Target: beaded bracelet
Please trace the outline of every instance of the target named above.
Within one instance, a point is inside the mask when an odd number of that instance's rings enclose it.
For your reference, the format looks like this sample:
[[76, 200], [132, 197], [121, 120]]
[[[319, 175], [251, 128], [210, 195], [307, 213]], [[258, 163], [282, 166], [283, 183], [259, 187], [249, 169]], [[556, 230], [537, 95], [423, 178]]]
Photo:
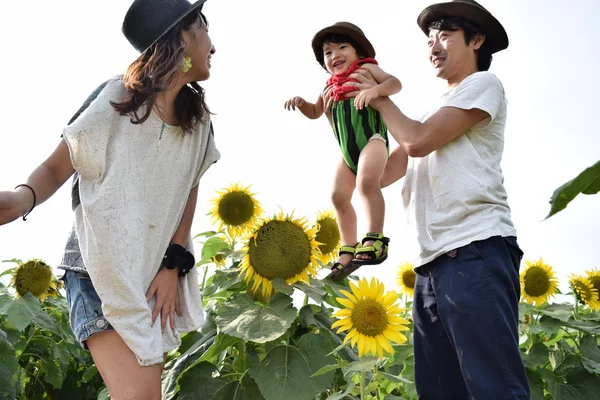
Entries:
[[36, 199], [36, 194], [33, 188], [30, 186], [26, 184], [19, 184], [13, 189], [15, 190], [20, 187], [26, 187], [30, 189], [33, 195], [33, 204], [29, 211], [24, 215], [22, 217], [23, 221], [26, 221], [26, 217], [32, 212], [36, 205], [37, 197]]

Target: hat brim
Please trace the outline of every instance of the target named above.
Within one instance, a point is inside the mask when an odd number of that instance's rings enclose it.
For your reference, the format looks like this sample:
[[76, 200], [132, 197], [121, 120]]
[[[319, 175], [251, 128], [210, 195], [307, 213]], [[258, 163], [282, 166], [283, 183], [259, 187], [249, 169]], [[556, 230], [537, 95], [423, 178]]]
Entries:
[[185, 11], [178, 17], [172, 23], [161, 35], [144, 50], [144, 52], [153, 46], [163, 37], [175, 26], [179, 23], [190, 14], [197, 11], [201, 11], [204, 4], [207, 0], [199, 0], [191, 5], [190, 8]]
[[371, 58], [375, 58], [375, 50], [373, 46], [363, 33], [349, 27], [341, 26], [337, 26], [333, 25], [322, 29], [315, 34], [312, 40], [312, 45], [313, 51], [318, 62], [324, 67], [323, 44], [325, 37], [331, 34], [338, 34], [348, 36], [358, 44], [365, 53], [363, 57]]
[[473, 23], [483, 30], [490, 47], [491, 54], [506, 49], [509, 44], [509, 40], [506, 31], [499, 21], [490, 13], [481, 7], [470, 3], [455, 1], [457, 2], [447, 2], [434, 4], [424, 9], [417, 18], [417, 23], [425, 35], [429, 35], [429, 25], [433, 22], [448, 17], [459, 17]]

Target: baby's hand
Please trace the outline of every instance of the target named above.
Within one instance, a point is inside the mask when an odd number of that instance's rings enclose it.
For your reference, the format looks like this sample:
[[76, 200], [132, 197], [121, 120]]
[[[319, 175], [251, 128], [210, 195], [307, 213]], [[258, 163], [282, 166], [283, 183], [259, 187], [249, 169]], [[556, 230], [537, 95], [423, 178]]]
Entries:
[[371, 101], [380, 96], [378, 92], [375, 88], [371, 88], [366, 90], [361, 91], [355, 98], [354, 104], [357, 109], [360, 110], [368, 106]]
[[285, 102], [284, 109], [285, 107], [288, 111], [292, 110], [296, 110], [296, 107], [300, 108], [301, 107], [305, 104], [305, 100], [302, 98], [298, 96], [296, 96]]

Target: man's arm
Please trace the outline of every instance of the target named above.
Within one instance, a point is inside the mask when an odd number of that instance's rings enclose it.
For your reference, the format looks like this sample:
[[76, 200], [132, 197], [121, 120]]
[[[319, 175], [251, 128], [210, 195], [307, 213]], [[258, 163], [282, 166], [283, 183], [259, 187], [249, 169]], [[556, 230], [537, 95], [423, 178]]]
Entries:
[[442, 107], [423, 123], [409, 118], [387, 97], [382, 97], [374, 101], [373, 107], [379, 110], [391, 134], [406, 151], [410, 157], [423, 157], [440, 148], [459, 136], [482, 120], [489, 117], [488, 113], [479, 109], [466, 110], [453, 107]]

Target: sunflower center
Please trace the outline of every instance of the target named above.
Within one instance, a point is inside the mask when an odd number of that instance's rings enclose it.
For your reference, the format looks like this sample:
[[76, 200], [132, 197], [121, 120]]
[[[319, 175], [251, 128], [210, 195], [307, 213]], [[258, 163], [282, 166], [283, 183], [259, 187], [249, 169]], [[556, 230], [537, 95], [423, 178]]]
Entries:
[[18, 293], [23, 296], [28, 292], [37, 297], [46, 294], [51, 285], [52, 271], [50, 267], [41, 261], [29, 261], [16, 269], [15, 284]]
[[388, 320], [386, 311], [380, 303], [372, 299], [364, 299], [357, 302], [351, 314], [352, 324], [357, 330], [361, 334], [369, 336], [376, 336], [382, 333], [388, 325]]
[[528, 269], [525, 274], [524, 279], [524, 290], [526, 294], [533, 297], [537, 297], [542, 296], [547, 294], [550, 289], [551, 284], [550, 277], [547, 272], [543, 269], [539, 267], [533, 266]]
[[295, 224], [291, 221], [286, 221], [272, 220], [262, 225], [253, 239], [250, 239], [248, 246], [248, 255], [250, 259], [250, 263], [256, 272], [260, 275], [269, 279], [278, 278], [288, 279], [297, 275], [310, 265], [311, 247], [309, 239], [303, 229]]
[[240, 191], [232, 191], [232, 192], [225, 194], [220, 201], [218, 207], [218, 215], [225, 224], [233, 226], [238, 226], [250, 221], [253, 216], [254, 210], [254, 201], [247, 193]]
[[580, 280], [574, 280], [573, 283], [574, 288], [576, 293], [576, 295], [579, 301], [585, 304], [591, 300], [593, 296], [593, 294], [590, 287], [584, 282]]
[[411, 270], [406, 270], [402, 275], [402, 281], [404, 285], [405, 286], [409, 288], [414, 288], [416, 278], [416, 274], [415, 272]]
[[335, 250], [340, 240], [340, 233], [336, 221], [330, 217], [326, 217], [321, 220], [317, 221], [319, 223], [320, 227], [315, 240], [318, 242], [323, 243], [319, 247], [321, 254], [328, 254]]
[[593, 276], [589, 278], [589, 280], [594, 289], [595, 288], [600, 294], [600, 276]]

